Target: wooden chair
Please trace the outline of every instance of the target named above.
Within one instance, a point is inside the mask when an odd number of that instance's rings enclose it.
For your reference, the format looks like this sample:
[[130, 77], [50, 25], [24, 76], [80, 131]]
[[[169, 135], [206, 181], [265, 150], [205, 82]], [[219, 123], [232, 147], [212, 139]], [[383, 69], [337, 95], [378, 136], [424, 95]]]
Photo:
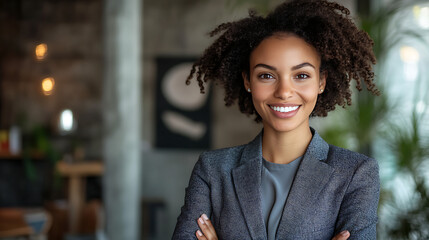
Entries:
[[47, 239], [47, 234], [52, 224], [52, 219], [49, 213], [43, 209], [35, 209], [13, 208], [0, 208], [0, 238], [15, 239], [43, 240]]
[[24, 215], [24, 210], [19, 208], [0, 208], [0, 238], [7, 238], [24, 237], [28, 238], [32, 234], [34, 233], [33, 228], [30, 227], [25, 220]]

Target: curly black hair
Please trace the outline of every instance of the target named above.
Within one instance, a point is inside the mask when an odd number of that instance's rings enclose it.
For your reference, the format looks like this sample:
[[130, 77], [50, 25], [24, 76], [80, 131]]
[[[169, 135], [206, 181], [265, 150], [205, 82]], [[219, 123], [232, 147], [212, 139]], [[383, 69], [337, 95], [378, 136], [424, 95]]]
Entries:
[[344, 107], [351, 104], [351, 91], [350, 86], [351, 80], [355, 78], [357, 90], [362, 90], [361, 82], [363, 79], [367, 89], [375, 95], [380, 95], [374, 83], [374, 74], [372, 68], [376, 61], [372, 48], [373, 42], [367, 33], [357, 28], [350, 18], [350, 10], [336, 3], [323, 0], [296, 0], [281, 4], [265, 17], [258, 16], [255, 11], [249, 10], [249, 17], [233, 22], [223, 23], [209, 33], [211, 37], [223, 33], [212, 45], [207, 48], [202, 56], [194, 64], [186, 81], [188, 85], [195, 74], [202, 93], [204, 93], [204, 82], [210, 81], [222, 85], [225, 90], [225, 95], [224, 99], [226, 106], [232, 105], [238, 97], [239, 110], [247, 115], [256, 114], [256, 122], [262, 121], [253, 104], [251, 94], [246, 91], [243, 82], [242, 72], [249, 74], [249, 60], [251, 52], [266, 38], [280, 33], [291, 33], [301, 38], [314, 47], [321, 57], [321, 72], [327, 73], [326, 86], [325, 91], [319, 97], [311, 116], [327, 116], [328, 112], [334, 110], [337, 105]]

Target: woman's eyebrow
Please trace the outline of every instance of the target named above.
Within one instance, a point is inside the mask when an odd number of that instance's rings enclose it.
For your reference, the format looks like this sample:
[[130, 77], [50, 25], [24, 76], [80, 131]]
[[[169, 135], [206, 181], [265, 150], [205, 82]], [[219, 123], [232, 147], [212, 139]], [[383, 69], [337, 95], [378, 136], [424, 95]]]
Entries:
[[278, 70], [274, 67], [266, 64], [264, 64], [261, 63], [256, 65], [255, 64], [254, 69], [258, 67], [261, 67], [269, 69], [274, 71]]
[[[316, 69], [315, 66], [307, 62], [303, 62], [305, 63], [302, 63], [292, 67], [292, 68], [290, 69], [295, 70], [308, 66], [313, 68]], [[266, 64], [259, 63], [261, 64], [256, 64], [254, 67], [254, 69], [258, 67], [261, 67], [269, 69], [274, 71], [278, 70], [274, 67]]]
[[295, 70], [308, 66], [313, 68], [316, 69], [313, 65], [307, 62], [303, 62], [305, 63], [302, 63], [298, 65], [292, 67], [292, 68], [290, 69]]

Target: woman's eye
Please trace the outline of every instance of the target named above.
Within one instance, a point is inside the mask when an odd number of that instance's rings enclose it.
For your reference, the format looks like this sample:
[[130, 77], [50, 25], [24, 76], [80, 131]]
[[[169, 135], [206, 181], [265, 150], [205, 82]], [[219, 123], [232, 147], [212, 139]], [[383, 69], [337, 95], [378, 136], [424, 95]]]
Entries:
[[275, 78], [270, 74], [261, 74], [257, 76], [261, 79], [270, 79]]
[[298, 79], [305, 79], [309, 78], [309, 75], [305, 74], [298, 74], [298, 76], [297, 74], [295, 78]]

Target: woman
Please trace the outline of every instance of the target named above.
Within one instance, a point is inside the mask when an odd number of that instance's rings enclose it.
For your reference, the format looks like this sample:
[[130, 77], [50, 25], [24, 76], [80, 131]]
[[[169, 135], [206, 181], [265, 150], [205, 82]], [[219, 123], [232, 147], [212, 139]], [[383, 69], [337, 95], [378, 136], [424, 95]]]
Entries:
[[185, 201], [172, 239], [375, 239], [379, 190], [378, 164], [375, 160], [354, 152], [327, 144], [309, 124], [309, 116], [325, 116], [337, 106], [351, 105], [350, 81], [354, 78], [360, 91], [362, 80], [369, 91], [378, 94], [373, 79], [372, 65], [376, 63], [372, 50], [372, 41], [366, 33], [358, 29], [349, 18], [349, 10], [335, 3], [324, 1], [301, 0], [281, 4], [265, 18], [250, 12], [250, 17], [234, 22], [222, 24], [211, 32], [211, 36], [224, 32], [194, 65], [188, 80], [195, 74], [203, 93], [205, 80], [219, 83], [225, 88], [225, 102], [228, 107], [237, 99], [241, 112], [256, 116], [255, 120], [263, 123], [263, 131], [252, 141], [246, 145], [206, 152], [202, 154], [195, 166], [186, 192]]

